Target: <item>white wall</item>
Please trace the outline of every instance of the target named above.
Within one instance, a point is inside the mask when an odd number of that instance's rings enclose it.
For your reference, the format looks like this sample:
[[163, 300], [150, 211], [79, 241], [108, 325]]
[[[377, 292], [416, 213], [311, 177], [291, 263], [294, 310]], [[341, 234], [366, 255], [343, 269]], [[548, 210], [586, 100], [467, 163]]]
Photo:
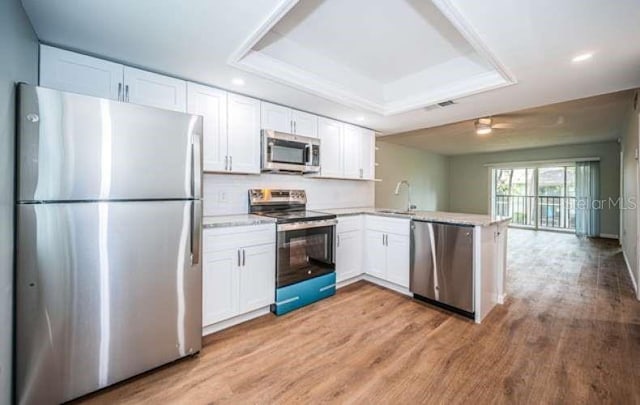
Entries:
[[294, 189], [304, 189], [307, 193], [307, 209], [347, 208], [354, 207], [374, 207], [374, 183], [369, 181], [319, 179], [309, 178], [298, 175], [273, 174], [249, 175], [204, 174], [203, 191], [204, 197], [203, 210], [205, 216], [216, 215], [244, 214], [248, 212], [248, 190], [253, 188]]
[[13, 327], [13, 270], [14, 198], [13, 194], [14, 186], [15, 94], [15, 83], [21, 81], [37, 84], [38, 48], [36, 37], [19, 0], [1, 0], [0, 5], [0, 404], [10, 404]]
[[377, 208], [407, 209], [408, 190], [405, 186], [401, 187], [399, 195], [393, 195], [397, 183], [402, 180], [408, 180], [411, 185], [412, 201], [420, 210], [431, 210], [446, 211], [448, 207], [448, 184], [447, 180], [448, 164], [448, 157], [430, 152], [391, 143], [387, 141], [378, 140], [375, 144], [378, 148], [376, 155], [376, 178], [383, 180], [375, 184], [375, 202]]
[[[639, 106], [634, 110], [632, 104], [629, 108], [628, 117], [622, 139], [623, 162], [622, 187], [622, 191], [625, 201], [629, 201], [633, 198], [637, 203], [638, 195], [638, 161], [635, 157], [635, 152], [639, 146], [640, 130], [639, 119], [640, 121]], [[624, 253], [636, 282], [640, 281], [640, 269], [638, 265], [637, 245], [638, 241], [638, 209], [627, 209], [621, 211], [622, 222], [621, 241]], [[638, 296], [640, 299], [640, 291], [637, 291]]]

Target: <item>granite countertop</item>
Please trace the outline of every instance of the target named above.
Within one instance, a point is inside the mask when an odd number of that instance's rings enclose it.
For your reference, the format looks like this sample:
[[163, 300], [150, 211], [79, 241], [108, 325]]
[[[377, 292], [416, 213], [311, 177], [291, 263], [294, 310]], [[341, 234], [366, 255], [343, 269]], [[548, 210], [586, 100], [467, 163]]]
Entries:
[[487, 226], [510, 221], [511, 217], [493, 217], [488, 215], [457, 213], [437, 211], [424, 211], [418, 210], [407, 213], [400, 210], [395, 210], [367, 207], [355, 207], [357, 208], [335, 209], [325, 209], [320, 211], [342, 216], [356, 215], [365, 214], [401, 218], [448, 223], [465, 225], [482, 226]]
[[203, 218], [203, 229], [222, 227], [242, 226], [268, 224], [275, 224], [275, 219], [258, 215], [246, 214], [237, 215], [205, 216]]

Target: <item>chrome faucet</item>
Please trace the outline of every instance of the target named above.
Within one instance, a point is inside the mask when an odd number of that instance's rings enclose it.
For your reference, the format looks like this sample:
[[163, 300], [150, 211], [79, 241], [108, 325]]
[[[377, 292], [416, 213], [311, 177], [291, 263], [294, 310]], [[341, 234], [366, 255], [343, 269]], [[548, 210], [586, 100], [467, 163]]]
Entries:
[[416, 209], [416, 205], [412, 204], [411, 197], [411, 187], [410, 183], [406, 180], [401, 180], [403, 181], [398, 182], [395, 189], [394, 194], [395, 195], [399, 195], [399, 192], [400, 188], [403, 184], [407, 186], [408, 188], [408, 196], [407, 211], [410, 211]]

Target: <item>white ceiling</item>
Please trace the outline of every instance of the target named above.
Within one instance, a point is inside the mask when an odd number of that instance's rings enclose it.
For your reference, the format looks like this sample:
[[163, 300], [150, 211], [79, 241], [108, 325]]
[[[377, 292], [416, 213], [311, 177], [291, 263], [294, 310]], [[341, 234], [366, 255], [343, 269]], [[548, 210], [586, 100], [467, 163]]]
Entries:
[[622, 134], [633, 100], [634, 90], [628, 90], [619, 92], [549, 105], [517, 112], [493, 116], [491, 123], [499, 127], [507, 126], [512, 128], [494, 129], [491, 134], [479, 136], [475, 131], [475, 119], [380, 138], [390, 142], [446, 155], [491, 152], [560, 145], [565, 145], [609, 141], [616, 141]]
[[[640, 6], [637, 0], [604, 1], [600, 0], [501, 0], [481, 1], [447, 0], [482, 42], [517, 80], [517, 84], [458, 99], [456, 105], [440, 109], [420, 109], [390, 116], [373, 113], [322, 97], [229, 65], [229, 59], [264, 27], [277, 10], [286, 6], [292, 0], [162, 0], [91, 0], [21, 0], [39, 38], [44, 42], [101, 56], [152, 70], [233, 90], [253, 96], [376, 129], [387, 134], [440, 125], [468, 119], [617, 91], [640, 86]], [[356, 72], [364, 69], [366, 78], [377, 81], [399, 76], [447, 56], [451, 49], [460, 51], [459, 44], [446, 49], [439, 46], [436, 54], [418, 54], [405, 64], [404, 60], [392, 58], [381, 49], [371, 68], [369, 49], [361, 49], [362, 56], [340, 57], [348, 46], [324, 48], [325, 40], [314, 38], [321, 51], [331, 53], [340, 65]], [[405, 10], [392, 12], [386, 26], [384, 44], [396, 44], [400, 53], [410, 52], [416, 44], [430, 45], [424, 38], [416, 37], [408, 45], [394, 38], [394, 26], [400, 27], [404, 24], [395, 13], [409, 13]], [[341, 0], [341, 5], [357, 27], [365, 24], [373, 5], [384, 2], [366, 2], [366, 8], [360, 0]], [[583, 51], [595, 51], [593, 60], [577, 65], [570, 62], [571, 57]], [[230, 83], [233, 77], [242, 77], [247, 84], [235, 89]], [[305, 43], [311, 41], [304, 32], [295, 33], [295, 38]], [[450, 33], [445, 35], [452, 44], [457, 44]], [[316, 0], [302, 0], [303, 6]], [[361, 115], [363, 122], [355, 121]]]
[[[431, 2], [422, 0], [391, 0], [381, 1], [359, 0], [308, 0], [299, 2], [272, 30], [283, 37], [366, 76], [371, 80], [384, 83], [389, 83], [397, 79], [423, 70], [425, 66], [431, 66], [446, 62], [461, 55], [471, 54], [475, 51]], [[382, 54], [393, 55], [394, 59], [381, 61]]]
[[365, 0], [285, 0], [285, 13], [280, 9], [258, 29], [232, 57], [230, 63], [237, 67], [292, 86], [342, 104], [385, 115], [393, 115], [514, 83], [513, 78], [455, 9], [448, 0], [389, 0], [373, 2]]

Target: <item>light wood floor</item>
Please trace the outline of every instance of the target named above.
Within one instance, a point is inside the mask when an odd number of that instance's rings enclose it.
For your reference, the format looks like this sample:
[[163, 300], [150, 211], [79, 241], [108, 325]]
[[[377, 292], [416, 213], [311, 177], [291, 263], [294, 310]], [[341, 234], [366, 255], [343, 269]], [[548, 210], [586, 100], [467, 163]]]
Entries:
[[339, 291], [336, 296], [282, 317], [266, 316], [207, 338], [201, 354], [196, 358], [180, 362], [85, 399], [86, 403], [151, 403], [155, 404], [266, 403], [475, 403], [573, 404], [600, 403], [625, 404], [640, 403], [640, 303], [634, 299], [630, 280], [618, 247], [615, 242], [580, 240], [571, 235], [515, 230], [510, 230], [508, 296], [505, 306], [495, 308], [480, 326], [373, 285], [361, 282]]

